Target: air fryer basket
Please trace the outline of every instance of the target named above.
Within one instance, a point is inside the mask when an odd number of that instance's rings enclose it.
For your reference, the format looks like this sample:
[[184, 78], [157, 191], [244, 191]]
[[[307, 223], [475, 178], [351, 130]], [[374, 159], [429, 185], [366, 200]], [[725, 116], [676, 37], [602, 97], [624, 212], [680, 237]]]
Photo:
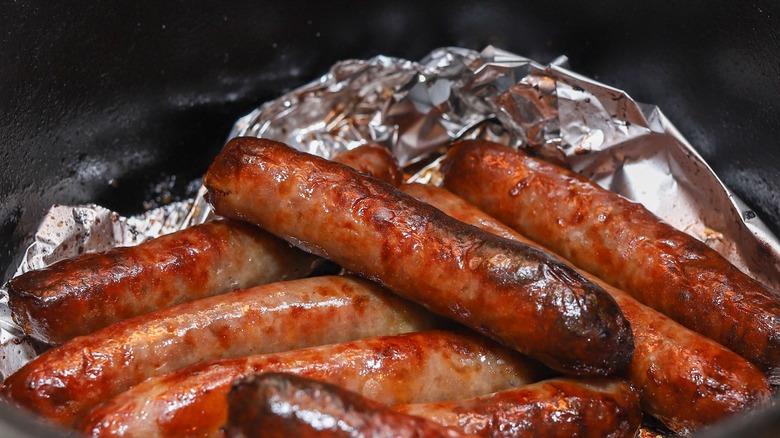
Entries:
[[[202, 174], [223, 143], [233, 121], [262, 102], [318, 76], [337, 60], [383, 54], [418, 60], [433, 48], [451, 45], [479, 49], [490, 44], [545, 62], [561, 54], [568, 55], [572, 69], [629, 92], [638, 101], [658, 104], [733, 191], [745, 201], [776, 233], [780, 233], [780, 80], [780, 8], [773, 2], [734, 2], [713, 6], [704, 2], [666, 3], [604, 1], [598, 2], [433, 1], [427, 2], [398, 0], [367, 5], [343, 2], [214, 2], [204, 5], [193, 2], [56, 2], [5, 2], [0, 11], [0, 267], [14, 269], [20, 246], [49, 206], [57, 204], [96, 202], [126, 215], [143, 210], [145, 202], [168, 192], [175, 198], [189, 196], [190, 182]], [[780, 433], [780, 408], [743, 416], [706, 432], [702, 436], [773, 436]], [[14, 408], [0, 404], [0, 436], [53, 436], [43, 422]]]

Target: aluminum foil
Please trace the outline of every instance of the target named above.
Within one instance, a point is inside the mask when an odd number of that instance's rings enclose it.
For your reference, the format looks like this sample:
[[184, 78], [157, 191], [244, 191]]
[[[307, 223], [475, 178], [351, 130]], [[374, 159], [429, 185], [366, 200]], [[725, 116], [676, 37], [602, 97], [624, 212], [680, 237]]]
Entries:
[[[481, 52], [457, 48], [436, 49], [418, 63], [380, 56], [365, 61], [354, 60], [337, 63], [324, 77], [264, 105], [238, 121], [230, 135], [264, 137], [281, 141], [302, 150], [329, 158], [340, 151], [371, 142], [386, 145], [405, 167], [437, 154], [453, 140], [466, 137], [488, 139], [524, 148], [565, 164], [611, 190], [640, 203], [672, 225], [704, 241], [745, 272], [776, 290], [780, 290], [780, 242], [754, 214], [728, 190], [696, 151], [656, 106], [638, 103], [625, 92], [567, 70], [567, 60], [562, 57], [545, 66], [527, 58], [489, 46]], [[437, 161], [412, 176], [413, 181], [437, 183]]]
[[[304, 151], [328, 158], [371, 141], [388, 147], [411, 174], [409, 180], [438, 184], [438, 158], [452, 140], [462, 138], [484, 138], [523, 148], [565, 164], [614, 191], [642, 204], [672, 225], [699, 238], [731, 260], [739, 268], [773, 288], [780, 291], [780, 241], [720, 181], [696, 151], [656, 106], [635, 102], [626, 93], [569, 71], [564, 56], [546, 65], [490, 46], [480, 52], [459, 48], [440, 48], [417, 62], [383, 56], [338, 62], [323, 77], [265, 104], [237, 121], [230, 136], [254, 136], [276, 139]], [[46, 214], [15, 275], [85, 251], [99, 251], [116, 245], [129, 245], [206, 220], [211, 214], [202, 189], [194, 200], [174, 204], [127, 219], [98, 206], [55, 206]], [[37, 354], [35, 346], [25, 339], [10, 317], [5, 290], [0, 303], [0, 372], [5, 377]]]
[[[139, 215], [127, 218], [98, 205], [84, 205], [74, 206], [54, 205], [44, 216], [13, 277], [20, 275], [27, 271], [44, 268], [60, 260], [72, 257], [85, 252], [97, 252], [120, 246], [131, 246], [180, 229], [190, 225], [197, 210], [192, 199], [151, 210]], [[25, 337], [20, 327], [13, 321], [8, 303], [8, 294], [6, 288], [1, 288], [0, 295], [0, 377], [4, 379], [37, 355], [42, 346]]]

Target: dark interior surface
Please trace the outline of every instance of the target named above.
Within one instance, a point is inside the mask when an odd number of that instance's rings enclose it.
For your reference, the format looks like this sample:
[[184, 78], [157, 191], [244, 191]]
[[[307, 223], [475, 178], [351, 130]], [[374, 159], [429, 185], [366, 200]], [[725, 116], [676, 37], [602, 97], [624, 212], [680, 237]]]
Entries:
[[[51, 204], [96, 202], [125, 214], [143, 211], [145, 200], [187, 196], [189, 183], [201, 175], [223, 143], [233, 121], [262, 102], [322, 74], [334, 61], [384, 54], [417, 60], [436, 47], [452, 45], [478, 49], [490, 44], [545, 62], [565, 53], [574, 70], [627, 91], [639, 101], [658, 104], [724, 180], [776, 232], [780, 231], [780, 52], [780, 9], [775, 2], [724, 2], [716, 7], [704, 2], [623, 2], [399, 1], [370, 4], [339, 2], [171, 2], [1, 2], [0, 9], [0, 195], [0, 274], [15, 263], [21, 245]], [[22, 418], [0, 408], [0, 417], [20, 425], [16, 432], [37, 432]]]

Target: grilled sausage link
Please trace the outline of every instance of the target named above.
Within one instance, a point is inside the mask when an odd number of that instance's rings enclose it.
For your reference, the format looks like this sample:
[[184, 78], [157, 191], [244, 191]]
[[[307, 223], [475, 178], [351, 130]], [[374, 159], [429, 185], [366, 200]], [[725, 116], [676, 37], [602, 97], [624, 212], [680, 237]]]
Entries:
[[717, 341], [754, 363], [767, 373], [780, 370], [780, 297], [745, 275], [716, 252], [701, 242], [663, 222], [643, 207], [604, 189], [586, 178], [508, 147], [489, 142], [465, 141], [452, 146], [442, 166], [445, 187], [511, 227], [557, 252], [585, 270], [626, 291], [645, 304], [665, 314], [685, 326]]
[[[723, 419], [731, 415], [768, 402], [771, 396], [769, 384], [760, 370], [738, 355], [716, 343], [676, 323], [671, 319], [640, 303], [624, 292], [586, 273], [581, 274], [600, 285], [613, 296], [631, 325], [634, 337], [635, 349], [625, 375], [639, 391], [643, 409], [660, 420], [675, 432], [683, 434]], [[455, 218], [493, 233], [529, 244], [533, 243], [465, 201], [444, 189], [416, 184], [401, 185], [402, 191], [432, 205]]]
[[84, 254], [74, 258], [61, 261], [41, 270], [30, 271], [9, 281], [10, 306], [15, 319], [29, 335], [45, 343], [58, 344], [79, 335], [90, 333], [120, 320], [196, 299], [281, 280], [303, 277], [313, 269], [316, 258], [290, 246], [285, 242], [253, 226], [229, 220], [215, 220], [151, 240], [132, 247], [119, 247], [100, 253]]
[[528, 359], [481, 336], [441, 331], [428, 331], [402, 335], [368, 338], [361, 340], [272, 354], [201, 363], [161, 376], [150, 378], [98, 407], [82, 420], [78, 429], [90, 436], [122, 435], [150, 437], [214, 436], [227, 419], [226, 396], [233, 381], [248, 375], [274, 371], [291, 373], [336, 384], [389, 405], [453, 399], [459, 397], [472, 397], [535, 381], [544, 375], [539, 366]]
[[224, 429], [228, 437], [264, 437], [268, 438], [309, 437], [416, 437], [423, 438], [468, 436], [453, 428], [449, 428], [423, 418], [400, 413], [357, 393], [330, 384], [283, 373], [267, 373], [241, 380], [233, 385], [228, 395], [228, 421]]
[[633, 347], [630, 327], [612, 298], [602, 290], [545, 252], [488, 233], [462, 223], [380, 181], [366, 177], [347, 167], [296, 151], [276, 141], [251, 138], [237, 138], [228, 143], [207, 172], [205, 179], [210, 201], [219, 215], [252, 221], [267, 230], [294, 243], [333, 260], [347, 269], [379, 281], [391, 290], [440, 314], [452, 318], [539, 360], [554, 369], [576, 374], [593, 375], [609, 374], [627, 365]]
[[[77, 336], [90, 333], [120, 320], [196, 299], [282, 280], [301, 278], [312, 272], [319, 260], [254, 227], [227, 220], [217, 220], [142, 243], [134, 247], [123, 247], [96, 254], [86, 254], [56, 263], [44, 269], [29, 272], [11, 280], [9, 284], [10, 305], [15, 320], [27, 334], [45, 343], [58, 344]], [[394, 158], [385, 148], [365, 145], [336, 157], [334, 161], [341, 161], [360, 170], [397, 185], [400, 181], [401, 172]]]
[[39, 356], [7, 379], [2, 389], [5, 399], [31, 410], [62, 425], [69, 426], [89, 409], [149, 377], [163, 374], [201, 361], [283, 351], [303, 347], [348, 341], [365, 337], [432, 329], [435, 320], [430, 313], [366, 280], [349, 277], [316, 277], [288, 282], [280, 282], [193, 301], [117, 323], [94, 333], [76, 338]]
[[616, 379], [592, 379], [578, 380], [561, 378], [548, 380], [471, 399], [454, 401], [397, 406], [393, 409], [405, 414], [422, 417], [467, 433], [485, 437], [554, 437], [633, 438], [641, 424], [642, 414], [637, 393], [627, 382]]

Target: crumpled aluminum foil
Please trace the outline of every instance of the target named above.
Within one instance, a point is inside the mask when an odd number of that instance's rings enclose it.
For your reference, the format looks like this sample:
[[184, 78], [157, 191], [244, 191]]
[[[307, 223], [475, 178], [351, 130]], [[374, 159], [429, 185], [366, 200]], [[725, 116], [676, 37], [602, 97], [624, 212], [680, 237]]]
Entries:
[[[490, 46], [480, 52], [459, 48], [438, 48], [419, 62], [380, 56], [367, 60], [350, 60], [336, 63], [325, 76], [265, 104], [237, 121], [230, 136], [254, 136], [276, 139], [304, 151], [328, 158], [371, 141], [388, 147], [411, 174], [410, 181], [438, 183], [438, 157], [452, 140], [462, 138], [483, 138], [533, 150], [538, 154], [561, 162], [590, 177], [603, 186], [643, 204], [666, 221], [706, 242], [744, 271], [774, 289], [780, 291], [780, 242], [749, 209], [720, 182], [716, 175], [657, 107], [635, 102], [626, 93], [567, 70], [564, 56], [546, 65]], [[211, 213], [202, 189], [194, 200], [174, 204], [127, 219], [97, 206], [54, 207], [46, 215], [16, 274], [41, 267], [83, 251], [99, 251], [116, 245], [130, 245], [207, 220]], [[0, 301], [0, 372], [5, 377], [36, 355], [35, 346], [25, 340], [9, 313], [6, 292]]]
[[[50, 208], [37, 229], [32, 242], [26, 249], [21, 263], [13, 276], [17, 276], [29, 271], [46, 267], [60, 260], [72, 257], [85, 252], [99, 252], [118, 246], [131, 246], [164, 234], [171, 233], [189, 225], [195, 212], [193, 200], [173, 203], [129, 218], [123, 217], [112, 211], [97, 205], [64, 206], [56, 205]], [[8, 293], [4, 288], [0, 290], [0, 376], [3, 380], [38, 354], [38, 345], [24, 336], [20, 327], [13, 321], [8, 303]]]
[[[339, 152], [371, 141], [387, 146], [405, 167], [438, 153], [452, 140], [462, 138], [483, 138], [534, 150], [539, 154], [564, 163], [607, 188], [641, 204], [672, 225], [706, 242], [745, 272], [780, 291], [780, 242], [752, 212], [728, 190], [695, 150], [656, 106], [634, 102], [625, 92], [577, 74], [565, 68], [567, 60], [561, 57], [546, 66], [526, 58], [490, 46], [480, 52], [457, 48], [436, 49], [418, 63], [379, 56], [366, 61], [346, 61], [336, 64], [324, 77], [264, 105], [238, 121], [230, 136], [260, 136], [281, 141], [301, 150], [330, 158]], [[437, 183], [436, 162], [411, 177], [413, 181]]]

